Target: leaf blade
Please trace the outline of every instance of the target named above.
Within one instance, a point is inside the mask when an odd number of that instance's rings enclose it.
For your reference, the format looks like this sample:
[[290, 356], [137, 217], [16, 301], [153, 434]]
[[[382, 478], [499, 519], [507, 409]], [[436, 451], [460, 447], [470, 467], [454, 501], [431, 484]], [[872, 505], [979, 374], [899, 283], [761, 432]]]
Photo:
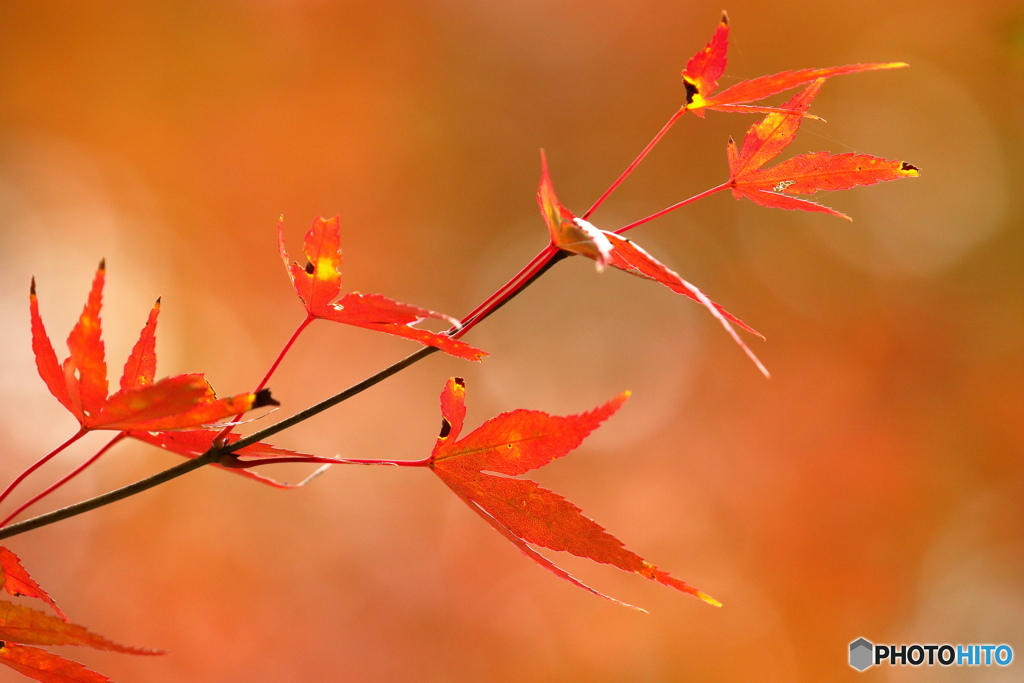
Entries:
[[0, 647], [0, 662], [23, 675], [43, 683], [109, 683], [110, 679], [96, 672], [90, 670], [83, 665], [38, 648], [9, 643], [3, 643]]
[[161, 651], [122, 645], [89, 631], [84, 627], [71, 623], [28, 607], [0, 600], [0, 641], [29, 645], [53, 646], [58, 645], [68, 645], [83, 646], [129, 654], [146, 655], [164, 654]]
[[151, 310], [146, 323], [126, 362], [120, 381], [120, 387], [121, 391], [136, 389], [151, 385], [154, 380], [156, 369], [155, 336], [157, 321], [161, 303], [159, 298]]
[[919, 169], [908, 162], [886, 159], [865, 154], [845, 153], [832, 155], [827, 152], [815, 152], [790, 158], [773, 167], [748, 174], [738, 185], [745, 188], [768, 190], [776, 188], [787, 194], [813, 194], [818, 191], [836, 191], [919, 175]]
[[67, 621], [67, 617], [55, 602], [31, 577], [25, 569], [16, 555], [6, 547], [0, 546], [0, 573], [4, 577], [2, 586], [10, 595], [31, 597], [40, 599], [50, 606], [61, 620]]
[[863, 63], [824, 68], [814, 68], [781, 72], [742, 81], [724, 90], [709, 100], [705, 106], [712, 109], [724, 109], [724, 105], [732, 105], [756, 101], [818, 79], [866, 71], [883, 70], [907, 67], [909, 65], [903, 62], [891, 62], [887, 63]]
[[306, 307], [308, 316], [386, 333], [437, 348], [451, 355], [468, 360], [481, 360], [487, 353], [446, 335], [411, 326], [426, 318], [436, 318], [457, 326], [458, 321], [451, 317], [428, 309], [399, 302], [378, 294], [349, 293], [336, 302], [341, 292], [340, 216], [329, 219], [316, 218], [306, 236], [303, 247], [308, 260], [305, 268], [289, 260], [285, 244], [283, 220], [279, 222], [278, 231], [279, 251], [295, 290]]
[[584, 516], [579, 508], [561, 496], [530, 481], [508, 477], [540, 467], [578, 447], [582, 440], [619, 409], [629, 395], [627, 391], [592, 411], [570, 416], [553, 416], [537, 411], [515, 410], [493, 418], [459, 440], [465, 412], [463, 379], [451, 378], [441, 393], [442, 430], [427, 462], [433, 472], [470, 507], [538, 564], [585, 590], [607, 597], [582, 583], [529, 547], [533, 545], [565, 552], [640, 575], [717, 605], [714, 599], [648, 563], [594, 521]]
[[76, 410], [71, 398], [65, 378], [65, 374], [58, 360], [41, 318], [36, 290], [35, 278], [33, 276], [30, 289], [30, 323], [33, 353], [38, 373], [43, 380], [52, 395], [81, 422], [85, 419], [80, 410]]
[[157, 431], [196, 428], [266, 405], [278, 405], [267, 392], [239, 394], [225, 399], [217, 399], [214, 391], [202, 374], [194, 373], [166, 378], [148, 386], [115, 393], [106, 403], [102, 411], [88, 422], [87, 426], [92, 429]]
[[97, 270], [84, 309], [66, 341], [71, 354], [64, 368], [66, 377], [76, 377], [75, 386], [82, 408], [87, 417], [100, 411], [108, 393], [107, 373], [104, 355], [104, 346], [101, 336], [100, 312], [102, 303], [102, 291], [105, 279], [105, 263], [101, 262]]
[[727, 64], [729, 22], [727, 14], [723, 11], [721, 19], [710, 41], [688, 61], [681, 74], [686, 94], [685, 109], [692, 111], [697, 115], [703, 117], [708, 98], [715, 90]]
[[776, 156], [793, 141], [799, 129], [805, 114], [824, 83], [823, 78], [813, 82], [783, 105], [784, 112], [773, 112], [749, 127], [738, 153], [734, 152], [734, 146], [731, 139], [729, 145], [729, 161], [731, 180], [736, 181], [754, 172]]
[[331, 305], [326, 312], [318, 317], [324, 319], [382, 332], [438, 348], [453, 356], [473, 361], [479, 361], [488, 354], [464, 342], [450, 337], [444, 333], [437, 333], [424, 329], [411, 326], [426, 318], [440, 319], [457, 326], [458, 321], [449, 316], [416, 306], [395, 301], [380, 294], [363, 294], [356, 292], [345, 294], [337, 303]]

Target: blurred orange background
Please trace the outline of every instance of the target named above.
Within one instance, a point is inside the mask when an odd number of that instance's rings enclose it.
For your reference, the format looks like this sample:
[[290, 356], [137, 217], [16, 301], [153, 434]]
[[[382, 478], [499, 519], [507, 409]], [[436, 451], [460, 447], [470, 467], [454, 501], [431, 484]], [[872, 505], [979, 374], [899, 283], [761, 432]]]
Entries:
[[[167, 649], [164, 658], [143, 658], [66, 648], [61, 653], [121, 681], [854, 681], [847, 643], [1008, 643], [1024, 656], [1024, 371], [1021, 161], [1024, 139], [1024, 10], [1017, 1], [773, 3], [739, 0], [731, 5], [732, 43], [725, 85], [780, 70], [871, 61], [908, 61], [911, 69], [835, 77], [821, 95], [790, 152], [853, 151], [906, 160], [922, 168], [922, 178], [815, 197], [855, 220], [758, 208], [723, 193], [638, 229], [630, 236], [769, 338], [750, 342], [774, 375], [766, 382], [701, 307], [656, 285], [571, 258], [466, 338], [493, 355], [477, 365], [438, 355], [273, 441], [320, 455], [417, 459], [427, 455], [437, 433], [439, 391], [451, 374], [467, 378], [470, 428], [501, 411], [525, 406], [561, 414], [584, 411], [629, 388], [634, 398], [575, 453], [535, 474], [538, 481], [566, 496], [645, 558], [722, 600], [721, 610], [639, 578], [570, 557], [551, 556], [589, 584], [651, 611], [642, 615], [591, 596], [535, 567], [425, 471], [337, 466], [305, 489], [280, 492], [219, 471], [199, 471], [142, 495], [6, 542], [74, 621], [120, 642]], [[459, 317], [500, 285], [546, 243], [534, 196], [543, 146], [563, 203], [582, 213], [683, 101], [678, 70], [711, 37], [722, 7], [708, 2], [336, 2], [266, 1], [5, 3], [0, 22], [0, 429], [6, 482], [77, 428], [36, 375], [29, 344], [27, 289], [34, 274], [46, 323], [60, 355], [101, 256], [109, 267], [103, 320], [109, 366], [115, 379], [154, 299], [163, 296], [158, 375], [203, 370], [224, 395], [253, 387], [303, 314], [276, 253], [276, 218], [283, 213], [293, 254], [314, 216], [342, 214], [345, 288], [384, 294]], [[725, 140], [741, 137], [754, 118], [711, 112], [704, 121], [687, 116], [592, 220], [613, 229], [725, 180]], [[304, 336], [271, 385], [283, 417], [335, 392], [415, 350], [407, 342], [324, 322]], [[68, 504], [172, 466], [176, 457], [135, 443], [121, 446], [35, 511]], [[100, 433], [77, 444], [24, 486], [26, 496], [87, 457], [108, 438]], [[945, 680], [965, 671], [875, 670], [876, 679]], [[968, 671], [973, 681], [1020, 677], [1012, 669]], [[266, 473], [294, 481], [309, 468], [279, 466]]]

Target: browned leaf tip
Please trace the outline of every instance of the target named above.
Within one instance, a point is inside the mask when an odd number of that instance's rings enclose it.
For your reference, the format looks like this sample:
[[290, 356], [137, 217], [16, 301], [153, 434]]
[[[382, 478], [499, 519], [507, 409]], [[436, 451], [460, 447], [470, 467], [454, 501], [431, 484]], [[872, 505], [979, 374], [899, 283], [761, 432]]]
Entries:
[[267, 406], [280, 406], [280, 402], [273, 398], [269, 389], [262, 389], [256, 393], [253, 408], [257, 408]]

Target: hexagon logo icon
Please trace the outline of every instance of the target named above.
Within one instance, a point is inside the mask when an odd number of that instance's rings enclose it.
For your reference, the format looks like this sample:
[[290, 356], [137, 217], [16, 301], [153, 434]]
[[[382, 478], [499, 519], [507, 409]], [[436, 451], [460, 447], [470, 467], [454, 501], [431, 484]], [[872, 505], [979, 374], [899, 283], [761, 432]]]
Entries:
[[873, 665], [873, 644], [864, 638], [859, 638], [849, 644], [849, 665], [859, 671], [863, 671]]

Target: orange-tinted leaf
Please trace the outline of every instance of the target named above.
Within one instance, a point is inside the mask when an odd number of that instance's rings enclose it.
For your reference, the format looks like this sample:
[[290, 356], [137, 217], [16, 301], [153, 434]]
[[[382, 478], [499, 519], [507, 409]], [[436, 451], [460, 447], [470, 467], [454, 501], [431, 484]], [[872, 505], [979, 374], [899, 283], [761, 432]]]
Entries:
[[411, 325], [428, 317], [445, 320], [455, 325], [458, 321], [445, 315], [393, 300], [378, 294], [364, 294], [353, 292], [345, 295], [336, 303], [330, 306], [321, 318], [386, 333], [416, 341], [427, 346], [434, 346], [451, 355], [473, 361], [481, 360], [485, 353], [444, 333], [435, 333]]
[[121, 392], [152, 385], [156, 369], [155, 337], [157, 320], [160, 308], [159, 298], [152, 308], [146, 323], [126, 362], [120, 382]]
[[729, 24], [727, 15], [723, 14], [722, 19], [710, 42], [689, 61], [681, 74], [686, 93], [685, 109], [703, 118], [705, 109], [740, 112], [778, 112], [786, 108], [755, 106], [747, 104], [819, 79], [857, 72], [898, 68], [908, 66], [902, 62], [880, 63], [866, 63], [815, 69], [806, 69], [783, 72], [742, 81], [713, 96], [727, 62]]
[[537, 198], [541, 213], [549, 230], [551, 244], [562, 250], [582, 255], [594, 260], [599, 273], [608, 263], [612, 246], [603, 233], [588, 222], [577, 218], [559, 202], [554, 190], [548, 167], [544, 150], [540, 150], [542, 166]]
[[408, 304], [398, 302], [379, 294], [364, 294], [357, 292], [352, 292], [345, 295], [335, 304], [325, 310], [323, 317], [330, 319], [341, 319], [350, 324], [358, 324], [362, 323], [407, 325], [428, 318], [441, 319], [453, 325], [458, 324], [457, 320], [446, 315]]
[[0, 575], [3, 581], [2, 588], [12, 595], [30, 597], [40, 599], [47, 603], [61, 619], [67, 621], [67, 617], [57, 605], [49, 596], [31, 577], [21, 564], [19, 558], [11, 551], [4, 547], [0, 547]]
[[767, 377], [768, 371], [741, 339], [730, 323], [735, 323], [747, 331], [758, 336], [762, 335], [711, 300], [700, 290], [663, 264], [633, 242], [614, 233], [600, 230], [588, 222], [575, 216], [559, 202], [550, 177], [545, 156], [542, 150], [542, 169], [537, 201], [548, 228], [552, 244], [560, 249], [593, 258], [600, 272], [605, 266], [610, 265], [633, 275], [658, 282], [679, 293], [705, 306], [720, 322], [733, 339]]
[[731, 177], [735, 179], [757, 170], [777, 155], [794, 140], [805, 114], [824, 83], [823, 78], [813, 82], [783, 105], [784, 112], [772, 112], [750, 127], [738, 152], [734, 144], [730, 139], [727, 149]]
[[130, 654], [149, 655], [162, 654], [161, 651], [121, 645], [89, 631], [83, 627], [67, 622], [34, 609], [0, 600], [0, 641], [42, 646], [65, 645], [88, 646], [96, 649], [107, 650]]
[[684, 295], [703, 305], [718, 321], [735, 342], [767, 378], [770, 373], [749, 347], [745, 344], [731, 324], [735, 323], [747, 331], [763, 339], [762, 335], [709, 298], [698, 288], [682, 278], [677, 273], [658, 261], [647, 252], [633, 242], [614, 233], [605, 233], [614, 247], [610, 264], [620, 269], [635, 275], [661, 283], [673, 291]]
[[102, 302], [102, 290], [105, 279], [105, 265], [102, 261], [96, 273], [85, 306], [79, 319], [68, 338], [67, 344], [71, 354], [64, 364], [65, 375], [75, 374], [79, 379], [73, 386], [69, 386], [73, 399], [77, 396], [77, 401], [86, 415], [100, 411], [107, 396], [108, 386], [103, 344], [101, 337], [100, 311]]
[[155, 333], [160, 301], [156, 303], [125, 365], [119, 391], [108, 397], [104, 349], [101, 335], [100, 314], [105, 267], [101, 261], [83, 312], [68, 338], [69, 357], [60, 365], [42, 323], [33, 279], [30, 294], [30, 308], [33, 350], [38, 371], [52, 393], [78, 420], [84, 429], [141, 430], [189, 429], [213, 423], [258, 407], [277, 404], [266, 392], [243, 394], [219, 400], [201, 374], [188, 374], [153, 382], [156, 368]]
[[47, 334], [40, 315], [35, 281], [33, 277], [30, 289], [30, 309], [32, 346], [38, 372], [49, 390], [65, 408], [74, 413], [81, 422], [82, 416], [74, 410], [63, 371]]
[[755, 184], [774, 187], [784, 183], [783, 192], [795, 194], [812, 194], [819, 190], [826, 191], [840, 190], [908, 177], [917, 177], [920, 170], [906, 162], [885, 159], [865, 154], [845, 153], [831, 156], [828, 152], [816, 152], [792, 158], [769, 169], [764, 169], [748, 177], [745, 184], [751, 187]]
[[0, 662], [27, 677], [45, 683], [107, 683], [110, 679], [86, 668], [82, 665], [41, 649], [10, 643], [2, 643], [0, 647]]
[[820, 152], [796, 156], [766, 170], [761, 167], [781, 152], [794, 138], [805, 113], [824, 82], [818, 78], [785, 105], [786, 112], [768, 114], [764, 119], [750, 127], [739, 150], [731, 139], [727, 145], [727, 154], [730, 170], [730, 186], [735, 198], [745, 197], [762, 206], [820, 212], [848, 219], [846, 215], [825, 206], [792, 196], [798, 194], [812, 194], [820, 190], [837, 190], [918, 175], [920, 170], [910, 164], [862, 154], [847, 153], [836, 155]]
[[436, 347], [452, 355], [470, 360], [481, 360], [485, 353], [445, 334], [412, 327], [416, 323], [428, 318], [440, 319], [453, 324], [458, 323], [454, 318], [426, 309], [398, 302], [377, 294], [350, 293], [335, 302], [341, 291], [340, 217], [328, 218], [318, 217], [304, 238], [304, 251], [307, 261], [305, 267], [289, 260], [285, 245], [283, 219], [278, 226], [279, 250], [297, 294], [303, 301], [310, 316], [379, 331], [416, 341], [424, 345]]
[[681, 74], [686, 93], [686, 107], [702, 118], [704, 114], [705, 98], [717, 88], [718, 80], [724, 72], [727, 62], [727, 55], [729, 28], [728, 15], [723, 11], [721, 20], [712, 38], [707, 45], [690, 59]]
[[520, 410], [504, 413], [488, 421], [459, 441], [465, 413], [465, 382], [459, 378], [451, 378], [441, 394], [442, 430], [430, 457], [430, 467], [456, 494], [512, 541], [526, 554], [557, 575], [594, 592], [529, 548], [527, 543], [566, 552], [635, 573], [718, 605], [717, 601], [647, 563], [564, 498], [530, 481], [510, 477], [542, 466], [576, 448], [584, 438], [621, 407], [630, 394], [625, 392], [595, 410], [572, 416], [552, 416], [539, 411]]
[[116, 393], [110, 397], [101, 413], [86, 424], [93, 429], [135, 430], [156, 431], [197, 428], [265, 405], [280, 405], [266, 392], [241, 394], [225, 399], [217, 399], [213, 390], [202, 374], [187, 374], [163, 379], [151, 385]]
[[743, 196], [761, 205], [780, 208], [817, 211], [849, 219], [846, 215], [815, 203], [789, 196], [797, 194], [812, 194], [819, 190], [838, 190], [919, 175], [919, 169], [906, 162], [885, 159], [868, 155], [848, 153], [830, 156], [826, 151], [794, 157], [774, 167], [749, 173], [742, 180], [733, 182], [733, 192], [736, 197]]
[[328, 305], [341, 293], [341, 279], [340, 266], [341, 262], [339, 216], [330, 219], [316, 218], [304, 239], [304, 254], [307, 261], [305, 267], [289, 260], [285, 247], [283, 217], [279, 222], [279, 250], [295, 289], [311, 315], [317, 316], [328, 310]]
[[[214, 439], [221, 435], [221, 430], [195, 430], [187, 431], [153, 433], [142, 431], [131, 431], [128, 436], [189, 458], [195, 458], [207, 452], [212, 446]], [[233, 452], [235, 456], [264, 457], [268, 458], [281, 457], [305, 457], [306, 454], [276, 447], [263, 442], [258, 442]], [[219, 468], [277, 488], [287, 489], [299, 487], [303, 484], [287, 484], [248, 470], [214, 465]], [[240, 435], [231, 433], [226, 436], [225, 441], [230, 444], [239, 439]]]
[[800, 210], [823, 213], [850, 220], [849, 216], [830, 208], [814, 202], [773, 191], [753, 190], [748, 190], [741, 187], [733, 191], [736, 198], [745, 197], [759, 205], [770, 208], [777, 208], [789, 210]]
[[475, 512], [491, 526], [521, 551], [524, 555], [555, 575], [593, 594], [619, 604], [643, 612], [647, 611], [599, 591], [584, 583], [539, 553], [526, 542], [514, 534], [475, 502], [461, 494], [458, 490], [453, 488], [456, 494]]
[[893, 69], [910, 66], [902, 61], [889, 63], [864, 63], [825, 68], [789, 71], [755, 78], [743, 81], [723, 91], [709, 100], [705, 107], [721, 111], [738, 111], [743, 112], [762, 111], [768, 108], [743, 106], [741, 103], [756, 101], [816, 80], [820, 78], [828, 78], [833, 76], [868, 71]]

